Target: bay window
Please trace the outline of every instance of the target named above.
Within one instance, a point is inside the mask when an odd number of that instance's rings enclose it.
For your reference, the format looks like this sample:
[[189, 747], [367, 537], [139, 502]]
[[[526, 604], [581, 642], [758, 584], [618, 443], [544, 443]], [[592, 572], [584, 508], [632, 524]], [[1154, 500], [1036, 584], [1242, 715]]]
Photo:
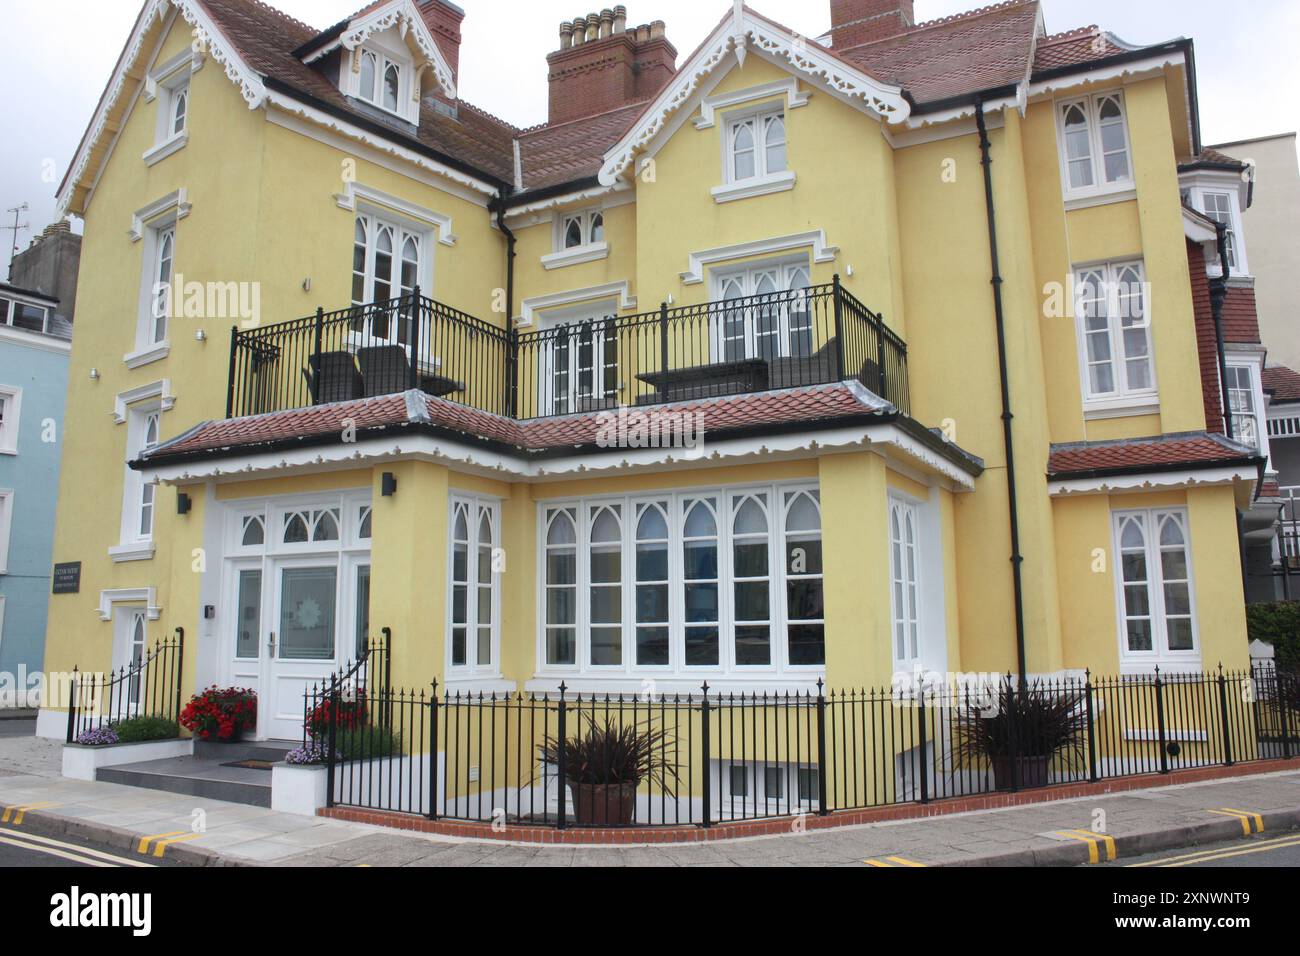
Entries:
[[1178, 508], [1115, 512], [1113, 518], [1117, 577], [1121, 664], [1130, 668], [1181, 663], [1198, 664], [1199, 660], [1191, 574], [1190, 542], [1187, 511]]
[[628, 676], [635, 672], [675, 674], [774, 675], [825, 666], [825, 634], [820, 501], [816, 487], [780, 485], [591, 500], [540, 506], [539, 547], [544, 567], [539, 656], [541, 669]]

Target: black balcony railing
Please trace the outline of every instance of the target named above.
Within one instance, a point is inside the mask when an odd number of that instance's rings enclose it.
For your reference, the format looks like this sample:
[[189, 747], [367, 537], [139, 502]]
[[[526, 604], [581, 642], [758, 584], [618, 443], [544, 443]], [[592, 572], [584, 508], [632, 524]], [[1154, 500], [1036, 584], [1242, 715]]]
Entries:
[[881, 319], [842, 287], [837, 279], [829, 284], [750, 297], [572, 323], [531, 332], [510, 332], [424, 297], [417, 290], [401, 297], [250, 330], [232, 330], [227, 416], [238, 417], [417, 390], [495, 414], [526, 419], [755, 392], [854, 379], [908, 413], [907, 346]]

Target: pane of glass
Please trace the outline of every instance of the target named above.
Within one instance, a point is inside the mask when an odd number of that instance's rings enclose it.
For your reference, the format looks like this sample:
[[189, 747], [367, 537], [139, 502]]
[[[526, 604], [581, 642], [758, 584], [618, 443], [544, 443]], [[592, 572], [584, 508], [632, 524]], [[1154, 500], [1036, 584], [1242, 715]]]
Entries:
[[685, 601], [686, 621], [694, 623], [714, 622], [718, 621], [718, 599], [719, 589], [716, 583], [708, 584], [688, 584], [685, 588]]
[[1105, 166], [1106, 178], [1108, 182], [1115, 182], [1129, 178], [1129, 173], [1127, 152], [1120, 151], [1115, 153], [1108, 153], [1105, 157]]
[[591, 220], [590, 242], [597, 243], [604, 240], [604, 228], [603, 215], [600, 213], [594, 213]]
[[565, 248], [572, 248], [579, 247], [583, 244], [581, 224], [579, 219], [574, 218], [567, 221], [565, 229]]
[[763, 577], [767, 575], [768, 567], [768, 550], [766, 541], [760, 541], [756, 543], [737, 543], [734, 547], [734, 573], [736, 577]]
[[735, 628], [736, 642], [736, 664], [743, 666], [762, 666], [770, 664], [770, 628], [766, 625], [760, 626], [739, 626]]
[[549, 628], [547, 632], [547, 663], [553, 665], [573, 665], [576, 661], [576, 638], [574, 630], [562, 628]]
[[547, 562], [547, 579], [549, 585], [571, 585], [576, 583], [576, 553], [572, 550], [548, 551]]
[[716, 545], [710, 542], [687, 542], [684, 546], [684, 576], [686, 580], [715, 579], [718, 573]]
[[357, 568], [356, 617], [356, 655], [360, 657], [366, 653], [369, 643], [370, 615], [370, 567], [366, 565]]
[[622, 621], [621, 610], [621, 587], [594, 587], [590, 588], [591, 621], [596, 624], [616, 624]]
[[766, 516], [762, 507], [753, 499], [748, 499], [737, 513], [734, 524], [734, 534], [765, 534], [767, 530]]
[[787, 541], [786, 569], [788, 573], [798, 575], [816, 575], [822, 573], [822, 541], [818, 539]]
[[1113, 366], [1107, 365], [1096, 365], [1089, 368], [1090, 383], [1093, 394], [1107, 394], [1115, 391]]
[[666, 521], [662, 512], [656, 507], [646, 508], [638, 524], [637, 536], [639, 540], [666, 540], [669, 535]]
[[1189, 588], [1186, 584], [1169, 584], [1164, 587], [1165, 610], [1168, 615], [1187, 615], [1191, 613]]
[[574, 623], [576, 604], [574, 588], [558, 588], [547, 590], [547, 623], [553, 625], [565, 625]]
[[768, 619], [769, 611], [769, 590], [767, 582], [737, 582], [735, 586], [735, 616], [738, 621], [763, 621]]
[[453, 586], [451, 615], [453, 623], [460, 624], [467, 623], [467, 615], [468, 595], [467, 588], [463, 585]]
[[242, 546], [246, 547], [261, 546], [264, 542], [264, 529], [262, 519], [258, 517], [250, 517], [245, 519], [245, 525], [242, 540]]
[[644, 666], [665, 666], [669, 664], [669, 630], [665, 627], [639, 627], [637, 631], [637, 664]]
[[452, 664], [455, 666], [462, 666], [466, 664], [467, 660], [466, 654], [467, 648], [466, 629], [463, 627], [455, 627], [452, 631]]
[[373, 102], [375, 98], [375, 87], [377, 75], [376, 57], [372, 54], [366, 53], [362, 58], [360, 77], [360, 97]]
[[610, 550], [607, 546], [600, 549], [593, 549], [590, 560], [590, 566], [591, 580], [596, 583], [617, 583], [621, 581], [621, 553], [617, 550]]
[[693, 505], [687, 516], [683, 534], [687, 537], [711, 537], [716, 536], [717, 530], [712, 511], [701, 501]]
[[824, 665], [825, 659], [824, 624], [791, 624], [788, 628], [788, 641], [789, 663], [793, 665]]
[[1145, 582], [1147, 573], [1145, 552], [1123, 554], [1121, 558], [1123, 580], [1127, 582]]
[[260, 570], [246, 570], [240, 572], [239, 578], [237, 628], [236, 657], [242, 659], [255, 659], [259, 657], [259, 647], [262, 575]]
[[621, 664], [621, 628], [602, 628], [592, 627], [591, 632], [591, 665], [596, 666], [616, 666]]
[[799, 768], [797, 772], [798, 788], [798, 800], [808, 802], [819, 798], [819, 788], [818, 773], [815, 769]]
[[308, 534], [306, 522], [300, 514], [293, 514], [287, 518], [285, 531], [283, 539], [284, 543], [304, 543], [308, 541]]
[[1167, 625], [1168, 643], [1170, 651], [1189, 651], [1194, 649], [1191, 619], [1182, 618], [1168, 620]]
[[1126, 612], [1129, 617], [1145, 617], [1150, 615], [1150, 596], [1146, 585], [1126, 585], [1124, 588]]
[[636, 588], [636, 618], [637, 622], [654, 623], [667, 621], [669, 596], [668, 585], [641, 585]]
[[478, 667], [486, 667], [491, 666], [492, 661], [491, 632], [491, 628], [479, 628], [477, 649], [478, 657], [476, 663]]
[[1176, 551], [1163, 551], [1161, 557], [1163, 579], [1175, 581], [1188, 579], [1188, 567], [1186, 555], [1182, 550]]
[[1127, 624], [1128, 647], [1130, 651], [1139, 652], [1148, 652], [1152, 650], [1152, 640], [1150, 622], [1146, 620], [1129, 620]]
[[766, 800], [777, 800], [784, 797], [784, 771], [780, 768], [770, 767], [764, 769], [764, 795]]
[[788, 509], [786, 520], [786, 533], [807, 532], [820, 532], [820, 515], [816, 505], [810, 496], [806, 494], [799, 494]]
[[567, 513], [560, 513], [552, 520], [548, 534], [548, 545], [557, 545], [576, 544], [576, 534], [572, 520]]
[[[15, 302], [11, 321], [13, 326], [30, 331], [45, 332], [45, 326], [47, 311], [43, 308], [20, 302]], [[0, 321], [2, 321], [2, 313], [0, 313]]]
[[314, 542], [331, 542], [339, 540], [339, 532], [337, 520], [334, 513], [326, 510], [318, 515], [313, 538]]
[[1175, 518], [1167, 518], [1161, 523], [1160, 540], [1161, 547], [1181, 547], [1185, 541], [1180, 523]]
[[787, 615], [790, 620], [815, 620], [824, 618], [823, 582], [819, 579], [789, 581], [787, 585]]
[[714, 627], [688, 627], [685, 634], [685, 657], [687, 666], [717, 666], [719, 662], [719, 644], [718, 629]]
[[477, 617], [477, 622], [481, 625], [489, 625], [492, 623], [493, 601], [492, 590], [490, 586], [478, 588]]
[[280, 658], [284, 660], [332, 660], [335, 655], [335, 602], [337, 591], [337, 569], [332, 567], [284, 569], [281, 573], [280, 633], [279, 640]]
[[732, 766], [730, 769], [730, 792], [732, 796], [739, 797], [747, 797], [749, 792], [748, 787], [748, 771], [746, 767], [740, 766]]
[[384, 85], [384, 105], [388, 110], [396, 111], [398, 107], [399, 91], [399, 79], [400, 75], [398, 67], [390, 64], [385, 70]]

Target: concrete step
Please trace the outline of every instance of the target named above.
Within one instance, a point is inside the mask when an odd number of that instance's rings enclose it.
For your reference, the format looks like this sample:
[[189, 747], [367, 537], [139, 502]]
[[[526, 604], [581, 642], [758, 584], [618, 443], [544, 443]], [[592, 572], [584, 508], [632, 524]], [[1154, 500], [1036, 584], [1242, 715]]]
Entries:
[[228, 754], [221, 758], [179, 757], [101, 768], [96, 771], [96, 779], [100, 781], [197, 797], [269, 808], [271, 804], [271, 773], [269, 769], [228, 766], [233, 762], [252, 759], [273, 759]]
[[246, 760], [259, 760], [277, 762], [283, 761], [287, 752], [300, 746], [301, 742], [291, 741], [271, 741], [224, 743], [194, 739], [194, 758], [227, 763]]

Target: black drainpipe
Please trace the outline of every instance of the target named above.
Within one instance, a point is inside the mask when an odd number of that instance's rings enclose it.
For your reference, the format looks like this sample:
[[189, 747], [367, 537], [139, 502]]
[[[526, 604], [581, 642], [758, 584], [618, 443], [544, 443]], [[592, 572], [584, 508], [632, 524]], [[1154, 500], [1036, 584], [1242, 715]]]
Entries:
[[514, 417], [516, 412], [517, 394], [515, 383], [517, 378], [518, 334], [513, 322], [514, 280], [517, 236], [505, 224], [505, 206], [504, 197], [499, 197], [493, 202], [497, 225], [507, 240], [506, 270], [507, 274], [505, 303], [507, 332], [509, 338], [504, 412], [507, 417]]
[[[1224, 304], [1226, 300], [1230, 270], [1227, 254], [1227, 228], [1219, 222], [1216, 226], [1218, 255], [1220, 263], [1220, 276], [1210, 280], [1210, 299], [1216, 339], [1217, 356], [1220, 379], [1220, 400], [1225, 436], [1231, 439], [1235, 438], [1227, 380], [1226, 352], [1222, 320]], [[1235, 509], [1244, 602], [1249, 603], [1247, 556], [1243, 532], [1243, 520], [1240, 510]], [[1263, 478], [1261, 473], [1261, 488]]]
[[990, 142], [986, 125], [983, 99], [976, 97], [975, 104], [984, 179], [990, 253], [1002, 403], [1002, 413], [1008, 489], [1016, 636], [1019, 678], [1021, 691], [1027, 687], [1027, 661], [1025, 637], [1022, 570], [1023, 558], [1020, 548], [1019, 520], [1011, 405], [1002, 286], [991, 168]]

